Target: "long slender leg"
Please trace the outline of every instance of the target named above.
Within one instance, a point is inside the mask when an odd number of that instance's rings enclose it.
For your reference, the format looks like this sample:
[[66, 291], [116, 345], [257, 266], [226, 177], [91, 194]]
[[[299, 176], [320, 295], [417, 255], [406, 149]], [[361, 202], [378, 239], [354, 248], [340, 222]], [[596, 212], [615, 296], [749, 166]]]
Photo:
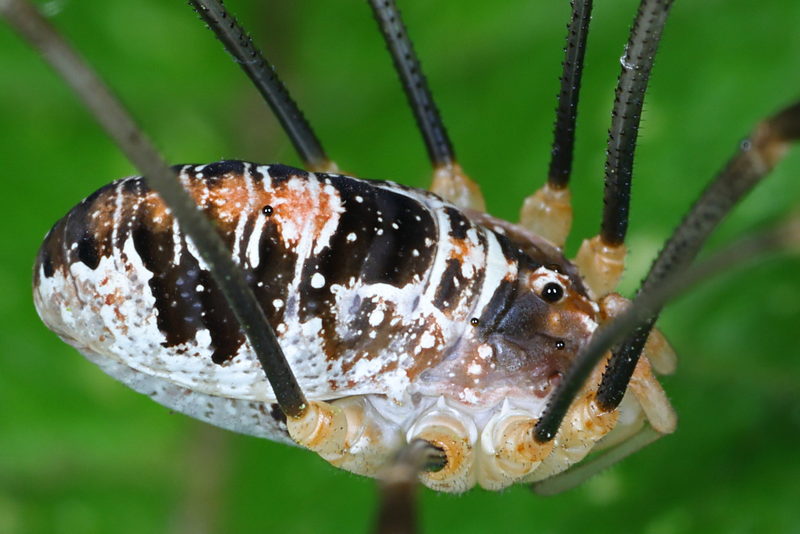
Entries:
[[[624, 54], [620, 59], [622, 66], [616, 90], [607, 150], [603, 219], [600, 234], [583, 242], [575, 261], [591, 293], [598, 298], [611, 292], [616, 286], [623, 270], [626, 251], [624, 241], [627, 230], [630, 191], [634, 153], [644, 98], [658, 45], [672, 0], [641, 0]], [[567, 410], [592, 370], [609, 347], [590, 356], [583, 356], [594, 344], [594, 338], [602, 337], [596, 334], [588, 348], [578, 356], [566, 376], [555, 392], [550, 403], [538, 423], [534, 433], [538, 442], [548, 441], [554, 437]]]
[[426, 146], [429, 158], [434, 168], [434, 179], [430, 190], [460, 207], [485, 211], [485, 202], [478, 186], [465, 174], [456, 160], [452, 145], [430, 91], [418, 60], [394, 0], [368, 0], [392, 58], [395, 69], [400, 79]]
[[548, 239], [559, 247], [563, 247], [572, 224], [572, 210], [568, 186], [572, 168], [576, 118], [586, 45], [592, 8], [592, 0], [571, 0], [572, 14], [568, 29], [563, 68], [554, 129], [554, 137], [547, 183], [532, 195], [525, 199], [520, 216], [520, 224], [536, 234]]
[[305, 167], [312, 171], [337, 172], [337, 166], [327, 156], [311, 127], [279, 78], [274, 68], [265, 59], [246, 32], [231, 14], [227, 12], [220, 0], [189, 0], [189, 3], [212, 30], [261, 93], [293, 144]]
[[[658, 287], [673, 273], [682, 271], [692, 262], [712, 232], [733, 207], [769, 173], [789, 148], [789, 142], [800, 140], [800, 101], [778, 113], [757, 126], [749, 138], [741, 143], [737, 152], [724, 169], [702, 194], [673, 233], [651, 267], [639, 290], [639, 295], [646, 295]], [[609, 363], [598, 393], [598, 401], [605, 409], [613, 409], [620, 401], [652, 327], [660, 310], [655, 308], [652, 314], [615, 352]]]
[[376, 534], [412, 534], [417, 532], [416, 509], [416, 489], [419, 482], [418, 476], [421, 471], [436, 471], [443, 468], [445, 459], [441, 451], [425, 441], [417, 439], [407, 444], [396, 456], [393, 462], [385, 468], [379, 479], [379, 497], [380, 501], [375, 530]]
[[121, 104], [91, 68], [39, 13], [34, 6], [24, 0], [0, 0], [0, 12], [17, 32], [42, 54], [45, 59], [71, 87], [82, 100], [98, 122], [168, 204], [184, 232], [191, 238], [225, 297], [258, 357], [283, 411], [290, 417], [300, 417], [307, 409], [307, 402], [259, 305], [244, 279], [242, 272], [232, 261], [231, 254], [225, 247], [212, 225], [202, 214], [181, 185], [176, 176]]
[[627, 309], [612, 321], [602, 326], [578, 355], [551, 398], [545, 411], [541, 416], [534, 430], [534, 439], [541, 444], [554, 438], [570, 405], [598, 363], [613, 346], [635, 331], [638, 326], [647, 321], [666, 303], [676, 298], [698, 283], [749, 261], [755, 260], [775, 251], [790, 249], [795, 250], [800, 249], [800, 215], [794, 215], [776, 226], [739, 240], [730, 245], [703, 262], [668, 274], [659, 286], [638, 295]]
[[605, 174], [604, 208], [600, 234], [590, 240], [584, 241], [575, 260], [588, 286], [599, 297], [614, 290], [623, 271], [626, 251], [624, 243], [627, 230], [630, 194], [635, 149], [644, 98], [658, 45], [673, 0], [642, 0], [623, 56], [620, 60], [622, 67], [616, 90], [608, 141]]

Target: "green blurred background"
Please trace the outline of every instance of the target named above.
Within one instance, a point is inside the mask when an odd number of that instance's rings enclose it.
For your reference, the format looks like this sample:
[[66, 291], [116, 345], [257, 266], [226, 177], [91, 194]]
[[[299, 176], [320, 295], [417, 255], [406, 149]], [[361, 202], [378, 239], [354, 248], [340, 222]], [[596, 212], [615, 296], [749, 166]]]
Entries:
[[[4, 183], [0, 281], [0, 533], [366, 532], [375, 505], [374, 482], [335, 470], [305, 451], [219, 431], [172, 413], [106, 377], [39, 324], [29, 296], [31, 264], [42, 236], [74, 203], [109, 180], [135, 172], [58, 79], [4, 25], [0, 24], [0, 160]], [[711, 282], [669, 308], [660, 323], [682, 357], [679, 372], [663, 382], [680, 415], [679, 431], [570, 493], [550, 498], [535, 497], [523, 486], [496, 494], [476, 490], [460, 497], [422, 491], [422, 522], [427, 532], [643, 533], [718, 532], [800, 532], [800, 362], [797, 335], [800, 324], [800, 258], [783, 256]], [[629, 293], [686, 207], [758, 119], [800, 96], [800, 4], [795, 0], [675, 2], [646, 104], [633, 193], [629, 267], [623, 289]], [[514, 219], [522, 198], [542, 182], [547, 162], [568, 5], [566, 0], [459, 1], [437, 2], [403, 1], [406, 19], [463, 165], [483, 185], [492, 214]], [[55, 0], [42, 5], [122, 96], [172, 162], [202, 162], [230, 158], [298, 164], [291, 148], [243, 75], [183, 2]], [[230, 1], [229, 5], [247, 24], [277, 66], [339, 166], [355, 174], [425, 186], [429, 172], [422, 146], [366, 4], [338, 0]], [[567, 248], [574, 253], [579, 238], [595, 234], [599, 223], [604, 149], [614, 86], [635, 0], [596, 4], [580, 112], [575, 179], [576, 224]], [[712, 247], [796, 206], [800, 197], [800, 151], [794, 151], [716, 234]]]

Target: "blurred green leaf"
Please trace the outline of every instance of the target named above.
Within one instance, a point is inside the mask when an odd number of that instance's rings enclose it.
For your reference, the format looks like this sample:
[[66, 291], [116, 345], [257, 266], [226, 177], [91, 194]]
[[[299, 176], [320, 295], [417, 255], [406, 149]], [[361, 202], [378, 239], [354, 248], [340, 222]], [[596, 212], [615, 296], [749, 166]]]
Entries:
[[[107, 181], [135, 172], [62, 84], [4, 25], [0, 25], [0, 146], [6, 200], [0, 214], [4, 236], [0, 260], [0, 533], [180, 532], [187, 513], [208, 514], [218, 532], [365, 532], [370, 524], [375, 500], [373, 482], [337, 471], [306, 452], [242, 436], [219, 435], [128, 390], [103, 375], [39, 323], [30, 298], [30, 269], [42, 235], [71, 206]], [[800, 259], [785, 257], [718, 279], [670, 308], [660, 324], [681, 355], [680, 371], [664, 383], [682, 419], [677, 432], [573, 492], [547, 499], [532, 496], [524, 486], [497, 494], [477, 490], [461, 497], [422, 492], [423, 524], [428, 532], [647, 533], [800, 531], [800, 463], [795, 459], [800, 432], [800, 360], [796, 335], [800, 314]], [[794, 0], [677, 2], [668, 25], [645, 107], [632, 201], [631, 260], [624, 287], [630, 292], [683, 211], [757, 121], [800, 95], [800, 4]], [[492, 213], [514, 219], [522, 198], [542, 182], [546, 169], [568, 7], [566, 1], [428, 2], [404, 1], [404, 14], [464, 168], [484, 186]], [[43, 4], [56, 12], [51, 21], [68, 34], [123, 97], [172, 162], [206, 162], [227, 158], [297, 164], [297, 159], [258, 95], [185, 4], [158, 0], [86, 2], [52, 0]], [[229, 4], [264, 46], [339, 165], [353, 174], [426, 186], [429, 173], [424, 152], [367, 6], [346, 2], [303, 0], [282, 3], [231, 0]], [[619, 59], [637, 3], [632, 0], [596, 4], [580, 111], [574, 193], [577, 220], [568, 248], [598, 231], [605, 141]], [[800, 195], [800, 151], [795, 151], [714, 237], [716, 245], [797, 205]], [[213, 490], [197, 493], [206, 481]]]

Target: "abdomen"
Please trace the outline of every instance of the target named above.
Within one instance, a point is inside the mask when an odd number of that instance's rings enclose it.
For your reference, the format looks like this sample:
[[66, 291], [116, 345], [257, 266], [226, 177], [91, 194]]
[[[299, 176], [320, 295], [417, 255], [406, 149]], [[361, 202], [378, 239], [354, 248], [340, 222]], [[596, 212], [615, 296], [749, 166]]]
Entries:
[[[356, 394], [377, 393], [400, 399], [422, 370], [444, 359], [466, 329], [470, 318], [485, 309], [499, 280], [510, 272], [502, 255], [491, 254], [489, 249], [499, 249], [498, 237], [426, 192], [382, 182], [368, 182], [338, 175], [313, 174], [281, 165], [263, 166], [240, 162], [224, 162], [203, 166], [188, 165], [176, 168], [201, 209], [214, 221], [262, 306], [304, 392], [310, 399], [328, 399]], [[34, 295], [39, 314], [51, 329], [117, 378], [165, 404], [205, 420], [213, 420], [200, 409], [178, 407], [176, 398], [193, 393], [206, 399], [228, 399], [232, 404], [273, 402], [274, 397], [262, 371], [213, 279], [162, 203], [139, 177], [116, 181], [91, 195], [54, 226], [41, 248], [35, 268]], [[155, 395], [155, 385], [172, 393]]]

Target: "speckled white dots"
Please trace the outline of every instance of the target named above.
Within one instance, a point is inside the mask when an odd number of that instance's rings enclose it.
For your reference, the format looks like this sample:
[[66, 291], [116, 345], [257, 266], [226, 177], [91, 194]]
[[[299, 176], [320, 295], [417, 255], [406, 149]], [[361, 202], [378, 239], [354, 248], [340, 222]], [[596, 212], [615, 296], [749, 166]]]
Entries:
[[483, 359], [487, 359], [491, 357], [493, 353], [493, 352], [492, 348], [488, 345], [487, 344], [483, 344], [478, 347], [478, 355]]
[[474, 363], [469, 365], [467, 370], [468, 374], [475, 375], [481, 374], [483, 368], [480, 364]]
[[369, 322], [370, 326], [377, 326], [383, 322], [384, 318], [384, 313], [381, 309], [376, 309], [369, 315]]

